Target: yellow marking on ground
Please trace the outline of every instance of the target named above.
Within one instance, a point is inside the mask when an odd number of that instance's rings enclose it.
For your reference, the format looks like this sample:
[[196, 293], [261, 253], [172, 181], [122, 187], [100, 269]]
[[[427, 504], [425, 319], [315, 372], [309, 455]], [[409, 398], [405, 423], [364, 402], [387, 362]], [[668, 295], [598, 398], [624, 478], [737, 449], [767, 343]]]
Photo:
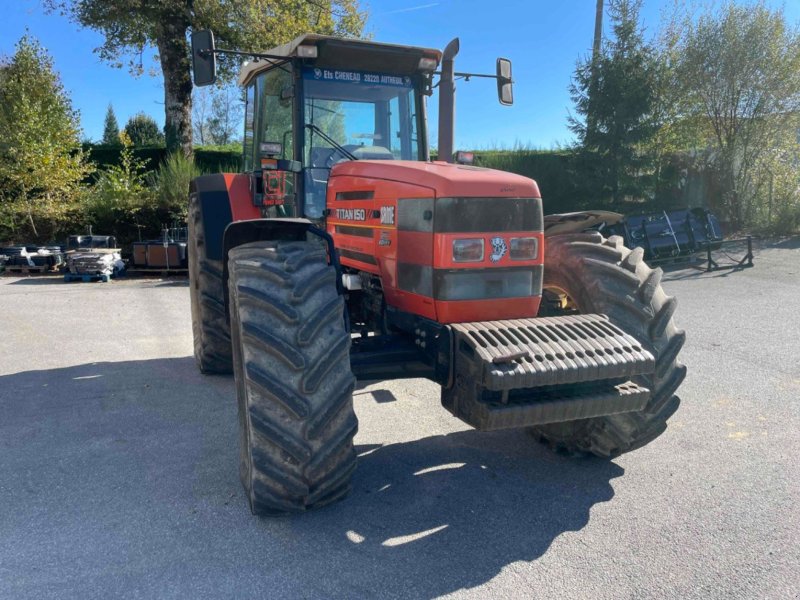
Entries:
[[733, 432], [728, 434], [728, 438], [731, 439], [739, 440], [744, 439], [750, 436], [750, 433], [745, 431], [736, 431], [738, 432]]
[[715, 407], [723, 407], [728, 406], [730, 405], [732, 401], [730, 398], [724, 397], [717, 400], [713, 403]]

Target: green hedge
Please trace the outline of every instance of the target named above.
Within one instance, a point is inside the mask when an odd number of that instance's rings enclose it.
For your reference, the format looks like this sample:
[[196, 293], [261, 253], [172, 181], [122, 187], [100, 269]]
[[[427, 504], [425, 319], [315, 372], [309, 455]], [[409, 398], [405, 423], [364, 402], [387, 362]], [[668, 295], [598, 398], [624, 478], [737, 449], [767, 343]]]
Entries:
[[545, 214], [574, 211], [584, 209], [591, 201], [575, 176], [572, 154], [564, 151], [510, 150], [508, 151], [476, 151], [475, 165], [515, 173], [536, 180], [542, 195]]
[[[508, 150], [510, 151], [476, 151], [476, 165], [516, 173], [536, 180], [542, 193], [545, 211], [549, 213], [579, 210], [589, 203], [584, 190], [576, 182], [576, 178], [573, 174], [572, 158], [569, 152], [559, 151]], [[195, 160], [201, 171], [209, 173], [232, 171], [238, 172], [241, 167], [241, 151], [196, 148], [195, 153]], [[98, 144], [85, 144], [84, 149], [101, 169], [105, 165], [118, 164], [121, 147]], [[145, 147], [134, 149], [134, 155], [145, 162], [149, 170], [155, 170], [167, 155], [164, 147]]]
[[[536, 180], [542, 194], [545, 213], [567, 212], [589, 208], [599, 208], [598, 202], [585, 177], [577, 176], [573, 155], [569, 151], [519, 150], [476, 151], [476, 165], [516, 173]], [[232, 150], [196, 148], [195, 160], [201, 170], [208, 173], [238, 171], [241, 167], [241, 152]], [[85, 144], [84, 149], [99, 167], [119, 163], [120, 147], [97, 144]], [[134, 148], [134, 155], [146, 163], [148, 169], [154, 170], [167, 155], [164, 147]]]
[[[195, 161], [201, 171], [211, 173], [235, 170], [237, 173], [240, 169], [242, 155], [240, 151], [210, 150], [198, 148], [194, 151]], [[100, 168], [109, 165], [119, 164], [121, 147], [98, 144], [84, 144], [82, 149], [89, 154], [91, 160]], [[162, 147], [142, 147], [133, 149], [135, 157], [146, 162], [148, 170], [155, 170], [167, 155], [166, 149]]]

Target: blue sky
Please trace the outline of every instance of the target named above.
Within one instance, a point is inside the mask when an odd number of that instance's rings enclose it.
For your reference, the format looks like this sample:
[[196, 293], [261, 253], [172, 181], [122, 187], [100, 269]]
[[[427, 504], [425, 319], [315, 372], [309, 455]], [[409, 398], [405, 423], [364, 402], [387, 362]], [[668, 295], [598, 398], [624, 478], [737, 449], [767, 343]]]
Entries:
[[[515, 105], [504, 108], [497, 103], [494, 81], [475, 79], [468, 83], [459, 82], [457, 93], [457, 147], [476, 149], [521, 144], [547, 149], [572, 140], [566, 124], [571, 104], [567, 89], [576, 61], [588, 53], [593, 36], [595, 0], [499, 0], [367, 0], [370, 15], [368, 29], [377, 41], [443, 48], [452, 37], [459, 37], [461, 50], [456, 60], [457, 71], [493, 72], [496, 57], [503, 56], [513, 60], [515, 87]], [[101, 137], [103, 120], [108, 103], [112, 102], [121, 126], [132, 115], [143, 110], [163, 125], [163, 90], [161, 76], [132, 78], [125, 69], [115, 69], [100, 61], [92, 51], [103, 41], [97, 33], [79, 28], [59, 15], [45, 15], [39, 0], [5, 1], [0, 26], [0, 54], [8, 55], [26, 30], [39, 39], [52, 55], [75, 107], [80, 110], [84, 136], [94, 139]], [[672, 5], [671, 1], [645, 0], [642, 17], [649, 33], [657, 31], [663, 8]], [[770, 0], [771, 6], [784, 6], [790, 22], [800, 22], [800, 0]], [[431, 139], [436, 139], [436, 94], [430, 104]]]

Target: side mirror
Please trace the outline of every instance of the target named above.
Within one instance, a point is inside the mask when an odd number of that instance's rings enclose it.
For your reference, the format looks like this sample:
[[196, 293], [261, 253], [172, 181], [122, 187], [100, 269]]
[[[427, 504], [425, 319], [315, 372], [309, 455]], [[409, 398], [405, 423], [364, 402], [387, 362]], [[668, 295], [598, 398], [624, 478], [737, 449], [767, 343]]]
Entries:
[[191, 37], [192, 60], [194, 84], [199, 87], [210, 85], [216, 82], [216, 58], [213, 32], [209, 30], [201, 30], [199, 31], [193, 31]]
[[496, 74], [498, 97], [499, 102], [503, 105], [508, 106], [513, 104], [513, 86], [511, 61], [504, 58], [498, 58], [496, 65]]

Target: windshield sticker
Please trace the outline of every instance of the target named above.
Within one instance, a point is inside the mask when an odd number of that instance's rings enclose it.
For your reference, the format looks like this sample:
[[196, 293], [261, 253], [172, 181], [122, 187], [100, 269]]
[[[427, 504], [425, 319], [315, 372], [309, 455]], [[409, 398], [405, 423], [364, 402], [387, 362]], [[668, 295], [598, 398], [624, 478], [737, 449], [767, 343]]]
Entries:
[[373, 73], [353, 71], [346, 71], [318, 68], [305, 68], [303, 72], [305, 79], [321, 81], [329, 81], [343, 83], [361, 84], [408, 88], [412, 87], [412, 82], [410, 76], [402, 76], [389, 74]]

